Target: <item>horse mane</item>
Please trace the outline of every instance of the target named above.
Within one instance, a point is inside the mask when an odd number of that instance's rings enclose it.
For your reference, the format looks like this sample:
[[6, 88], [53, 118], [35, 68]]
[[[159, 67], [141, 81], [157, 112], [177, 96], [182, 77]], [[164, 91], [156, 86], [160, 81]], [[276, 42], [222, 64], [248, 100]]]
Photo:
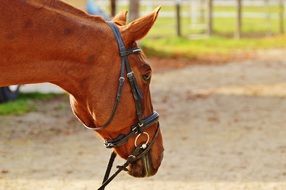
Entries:
[[94, 23], [94, 22], [105, 23], [104, 19], [102, 17], [98, 16], [92, 16], [83, 11], [72, 6], [67, 3], [60, 0], [27, 0], [26, 2], [29, 4], [37, 6], [37, 7], [49, 9], [54, 11], [60, 14], [71, 17], [75, 17], [81, 20], [86, 21], [90, 21]]

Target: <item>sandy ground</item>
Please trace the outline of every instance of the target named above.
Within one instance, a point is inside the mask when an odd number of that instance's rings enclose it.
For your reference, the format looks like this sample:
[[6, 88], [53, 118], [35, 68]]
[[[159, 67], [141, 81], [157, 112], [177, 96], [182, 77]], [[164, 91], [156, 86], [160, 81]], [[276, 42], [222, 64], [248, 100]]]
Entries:
[[[228, 190], [286, 189], [286, 62], [281, 59], [276, 59], [273, 63], [266, 59], [215, 66], [193, 66], [174, 70], [154, 73], [152, 87], [154, 107], [161, 113], [161, 122], [165, 143], [165, 157], [158, 174], [152, 178], [140, 179], [133, 178], [123, 173], [106, 189], [127, 190], [143, 189], [154, 190]], [[38, 102], [38, 111], [21, 116], [0, 116], [0, 190], [94, 190], [99, 186], [106, 164], [110, 152], [104, 148], [100, 139], [92, 132], [83, 128], [74, 118], [69, 108], [67, 97], [61, 97], [45, 102]]]

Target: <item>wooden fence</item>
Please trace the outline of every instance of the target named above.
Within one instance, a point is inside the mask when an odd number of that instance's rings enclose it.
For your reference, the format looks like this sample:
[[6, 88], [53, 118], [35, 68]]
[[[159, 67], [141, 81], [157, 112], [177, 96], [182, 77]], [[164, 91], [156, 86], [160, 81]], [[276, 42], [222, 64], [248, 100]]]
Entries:
[[[286, 0], [142, 0], [140, 3], [140, 15], [146, 14], [159, 5], [163, 6], [160, 15], [159, 20], [156, 26], [159, 32], [152, 34], [155, 36], [179, 36], [202, 37], [216, 35], [231, 35], [237, 38], [239, 38], [244, 35], [263, 35], [283, 34], [285, 30], [285, 8]], [[106, 0], [95, 0], [95, 2], [107, 12], [110, 12], [110, 1]], [[128, 9], [129, 0], [117, 0], [117, 11], [124, 9]]]

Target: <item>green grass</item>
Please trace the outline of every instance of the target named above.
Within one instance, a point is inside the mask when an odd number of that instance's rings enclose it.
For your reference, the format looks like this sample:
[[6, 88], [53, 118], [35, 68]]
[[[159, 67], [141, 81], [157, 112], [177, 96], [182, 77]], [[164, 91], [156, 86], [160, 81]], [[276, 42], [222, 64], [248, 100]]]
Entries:
[[204, 59], [209, 56], [220, 56], [225, 57], [233, 55], [239, 52], [244, 52], [262, 49], [281, 48], [286, 48], [286, 35], [282, 36], [261, 38], [246, 38], [238, 40], [231, 38], [221, 37], [217, 36], [205, 39], [194, 40], [190, 40], [186, 38], [171, 37], [169, 38], [147, 38], [142, 41], [142, 45], [145, 51], [148, 56], [171, 57], [178, 57], [190, 59]]
[[0, 115], [21, 115], [36, 110], [35, 101], [36, 100], [40, 100], [42, 101], [51, 99], [57, 96], [59, 96], [58, 94], [54, 94], [50, 93], [46, 94], [40, 93], [23, 93], [19, 95], [19, 96], [15, 101], [11, 101], [6, 103], [0, 104]]

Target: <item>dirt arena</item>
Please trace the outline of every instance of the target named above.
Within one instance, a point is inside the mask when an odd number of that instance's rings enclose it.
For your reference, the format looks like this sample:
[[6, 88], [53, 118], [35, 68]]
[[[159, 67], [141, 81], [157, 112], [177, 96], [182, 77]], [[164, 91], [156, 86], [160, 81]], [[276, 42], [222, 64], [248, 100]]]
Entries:
[[[156, 71], [153, 77], [152, 88], [154, 106], [161, 115], [161, 124], [165, 142], [165, 157], [158, 174], [152, 178], [140, 179], [133, 178], [123, 173], [106, 189], [113, 190], [145, 190], [246, 190], [269, 189], [286, 190], [286, 62], [276, 57], [275, 52], [271, 59], [262, 59], [240, 63], [231, 63], [217, 66], [197, 65], [174, 70]], [[44, 102], [38, 101], [37, 111], [21, 116], [0, 116], [0, 190], [94, 190], [99, 186], [104, 172], [109, 153], [93, 132], [85, 129], [75, 119], [71, 113], [66, 95]]]

